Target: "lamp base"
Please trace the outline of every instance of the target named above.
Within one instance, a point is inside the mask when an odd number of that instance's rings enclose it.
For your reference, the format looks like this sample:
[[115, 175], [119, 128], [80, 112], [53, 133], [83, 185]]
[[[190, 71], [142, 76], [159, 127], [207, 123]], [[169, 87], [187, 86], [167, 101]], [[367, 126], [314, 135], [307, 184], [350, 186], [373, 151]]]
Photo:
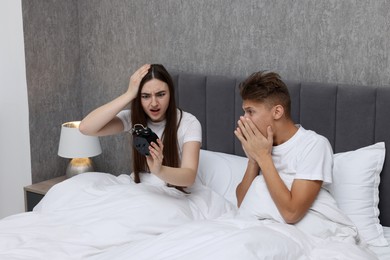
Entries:
[[81, 173], [90, 172], [94, 171], [94, 166], [92, 160], [89, 158], [75, 158], [71, 160], [66, 170], [66, 177], [69, 178]]

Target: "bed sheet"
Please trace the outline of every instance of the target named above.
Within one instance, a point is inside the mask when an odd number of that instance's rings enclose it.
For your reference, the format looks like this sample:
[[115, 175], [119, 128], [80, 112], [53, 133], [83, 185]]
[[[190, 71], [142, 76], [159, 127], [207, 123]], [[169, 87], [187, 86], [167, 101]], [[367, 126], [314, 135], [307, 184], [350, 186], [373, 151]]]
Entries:
[[115, 176], [110, 174], [100, 173], [87, 173], [73, 177], [53, 186], [32, 212], [22, 213], [5, 218], [0, 221], [0, 259], [82, 259], [101, 252], [113, 246], [144, 240], [161, 234], [177, 226], [196, 220], [215, 218], [235, 208], [235, 206], [228, 202], [221, 196], [204, 186], [198, 186], [191, 189], [191, 194], [187, 195], [173, 188], [168, 187], [153, 175], [149, 174], [144, 176], [142, 184], [135, 184], [128, 175]]
[[0, 221], [0, 259], [91, 259], [95, 260], [118, 259], [223, 259], [328, 259], [332, 258], [343, 259], [376, 259], [364, 245], [356, 245], [353, 238], [340, 241], [335, 240], [330, 237], [314, 236], [305, 232], [293, 225], [282, 224], [270, 219], [259, 220], [256, 216], [241, 215], [237, 207], [220, 195], [205, 186], [198, 184], [189, 189], [190, 194], [185, 194], [173, 188], [168, 187], [152, 174], [142, 175], [142, 184], [135, 184], [128, 175], [115, 176], [103, 173], [86, 173], [74, 177], [54, 186], [33, 211], [8, 217]]
[[[369, 246], [370, 250], [374, 252], [378, 258], [380, 260], [389, 260], [390, 258], [390, 246], [385, 246], [381, 247], [377, 246]], [[386, 239], [389, 243], [390, 245], [390, 227], [383, 226], [384, 235]]]
[[198, 221], [183, 225], [150, 240], [139, 243], [127, 244], [105, 252], [92, 258], [93, 260], [116, 259], [157, 259], [225, 259], [229, 260], [244, 259], [248, 260], [265, 259], [289, 259], [293, 260], [314, 259], [319, 260], [324, 259], [347, 259], [362, 260], [377, 259], [374, 255], [367, 251], [352, 244], [320, 239], [309, 236], [293, 226], [269, 221], [260, 221], [256, 219], [244, 219], [231, 216], [225, 216], [218, 219]]

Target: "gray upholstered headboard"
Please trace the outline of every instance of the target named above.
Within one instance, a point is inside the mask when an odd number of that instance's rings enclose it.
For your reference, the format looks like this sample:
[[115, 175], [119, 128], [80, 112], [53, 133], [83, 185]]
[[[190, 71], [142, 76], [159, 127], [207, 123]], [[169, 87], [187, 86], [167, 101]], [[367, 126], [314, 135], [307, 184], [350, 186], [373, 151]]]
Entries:
[[[335, 153], [357, 149], [381, 141], [386, 142], [386, 158], [390, 157], [390, 87], [381, 87], [346, 85], [286, 81], [292, 98], [292, 116], [295, 122], [303, 126], [327, 137], [332, 145]], [[187, 74], [174, 72], [172, 74], [176, 88], [176, 96], [179, 107], [195, 115], [202, 124], [203, 138], [202, 149], [240, 155], [244, 155], [241, 146], [233, 132], [239, 116], [242, 115], [241, 100], [238, 90], [238, 84], [245, 78], [232, 78], [220, 76]], [[381, 225], [390, 226], [390, 164], [387, 159], [381, 174], [380, 195], [380, 204], [379, 202]]]

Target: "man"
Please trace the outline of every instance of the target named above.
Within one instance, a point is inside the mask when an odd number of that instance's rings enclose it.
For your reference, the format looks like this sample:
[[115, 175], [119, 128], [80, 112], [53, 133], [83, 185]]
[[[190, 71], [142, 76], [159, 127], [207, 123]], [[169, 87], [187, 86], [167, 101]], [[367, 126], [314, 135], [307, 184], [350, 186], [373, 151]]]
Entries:
[[[238, 206], [240, 206], [247, 192], [253, 181], [259, 174], [263, 176], [270, 195], [280, 214], [286, 223], [293, 224], [302, 219], [316, 198], [323, 184], [332, 182], [332, 174], [333, 152], [328, 140], [324, 137], [295, 124], [291, 118], [291, 100], [287, 87], [277, 73], [261, 71], [253, 74], [240, 84], [240, 93], [243, 100], [244, 116], [240, 117], [235, 134], [240, 141], [249, 160], [245, 174], [236, 191]], [[283, 180], [283, 176], [293, 178], [292, 187], [287, 186]]]

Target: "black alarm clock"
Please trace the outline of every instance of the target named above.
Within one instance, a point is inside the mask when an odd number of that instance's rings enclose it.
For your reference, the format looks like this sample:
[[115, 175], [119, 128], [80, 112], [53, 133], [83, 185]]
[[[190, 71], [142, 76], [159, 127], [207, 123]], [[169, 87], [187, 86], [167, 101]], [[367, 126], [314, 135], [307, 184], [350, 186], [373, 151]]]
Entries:
[[145, 127], [141, 124], [135, 124], [131, 130], [130, 132], [132, 133], [133, 137], [133, 145], [136, 150], [141, 154], [145, 156], [149, 156], [150, 155], [149, 150], [149, 146], [151, 142], [157, 143], [158, 136], [148, 127]]

